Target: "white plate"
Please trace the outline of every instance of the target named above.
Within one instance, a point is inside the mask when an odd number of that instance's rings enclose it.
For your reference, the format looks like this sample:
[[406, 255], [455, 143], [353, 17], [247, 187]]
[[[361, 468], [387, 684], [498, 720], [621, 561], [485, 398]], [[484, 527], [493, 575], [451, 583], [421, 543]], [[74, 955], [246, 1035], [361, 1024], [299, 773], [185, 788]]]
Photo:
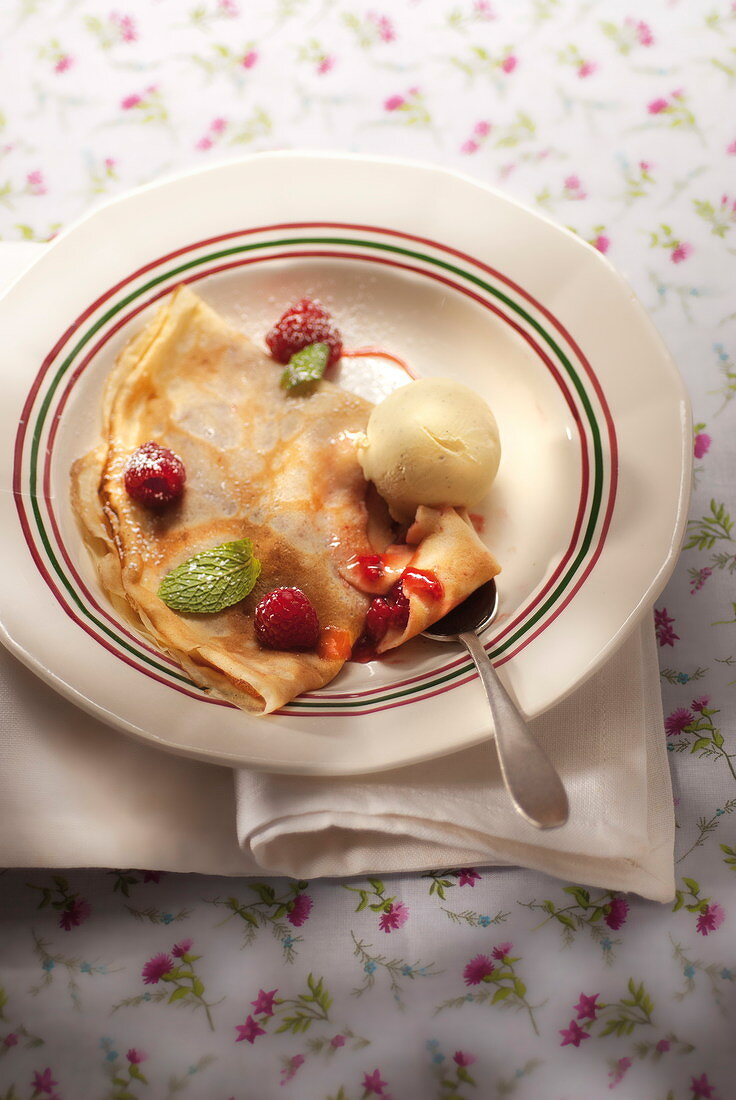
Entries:
[[484, 507], [485, 538], [501, 562], [501, 614], [484, 641], [524, 713], [534, 717], [566, 696], [609, 657], [656, 598], [672, 570], [684, 529], [691, 472], [691, 418], [683, 384], [655, 331], [624, 282], [600, 255], [569, 232], [468, 178], [422, 164], [336, 155], [281, 153], [261, 155], [182, 176], [138, 191], [94, 211], [56, 240], [0, 301], [4, 356], [2, 416], [0, 619], [6, 644], [45, 680], [81, 705], [137, 737], [199, 758], [272, 770], [320, 774], [375, 771], [455, 750], [489, 737], [489, 718], [466, 657], [452, 648], [418, 640], [382, 662], [348, 666], [328, 687], [300, 698], [277, 715], [259, 720], [207, 697], [175, 665], [120, 623], [101, 592], [69, 507], [69, 465], [97, 438], [100, 389], [116, 355], [169, 290], [184, 280], [255, 338], [260, 338], [287, 302], [314, 293], [331, 305], [348, 345], [376, 344], [400, 355], [422, 375], [452, 375], [476, 389], [495, 410], [504, 445], [501, 470]]

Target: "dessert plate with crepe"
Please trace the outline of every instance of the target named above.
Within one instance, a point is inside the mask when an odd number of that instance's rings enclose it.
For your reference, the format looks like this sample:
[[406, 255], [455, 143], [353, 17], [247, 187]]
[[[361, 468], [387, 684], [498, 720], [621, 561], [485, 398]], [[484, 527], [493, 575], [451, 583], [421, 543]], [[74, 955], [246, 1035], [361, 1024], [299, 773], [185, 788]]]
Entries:
[[[687, 398], [676, 370], [643, 311], [608, 262], [570, 233], [474, 181], [435, 168], [378, 158], [285, 153], [261, 155], [152, 185], [98, 209], [60, 236], [0, 301], [6, 353], [1, 507], [6, 554], [0, 581], [0, 619], [5, 643], [45, 680], [87, 709], [136, 737], [201, 759], [304, 774], [364, 773], [454, 751], [490, 736], [487, 713], [467, 657], [416, 635], [499, 570], [500, 613], [482, 641], [523, 714], [532, 718], [562, 699], [605, 661], [652, 604], [673, 568], [684, 529], [690, 479], [691, 430]], [[289, 308], [310, 337], [295, 345]]]

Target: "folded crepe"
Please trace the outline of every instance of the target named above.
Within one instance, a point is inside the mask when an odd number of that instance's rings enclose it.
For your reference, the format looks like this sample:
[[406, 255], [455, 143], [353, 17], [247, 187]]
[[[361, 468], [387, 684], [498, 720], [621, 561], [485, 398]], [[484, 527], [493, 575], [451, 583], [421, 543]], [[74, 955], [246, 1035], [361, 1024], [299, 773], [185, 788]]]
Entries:
[[[350, 582], [349, 560], [384, 549], [389, 536], [366, 507], [366, 485], [355, 449], [372, 408], [370, 403], [322, 379], [305, 396], [282, 390], [280, 366], [186, 287], [179, 287], [122, 354], [108, 381], [103, 406], [103, 428], [101, 444], [73, 465], [72, 502], [106, 594], [118, 611], [179, 662], [194, 682], [258, 715], [271, 712], [303, 692], [328, 684], [339, 671], [361, 633], [370, 598]], [[440, 602], [412, 592], [408, 624], [383, 638], [382, 651], [418, 634], [499, 569], [467, 519], [454, 509], [419, 509], [409, 556], [413, 567], [434, 572], [445, 590]], [[244, 537], [251, 540], [262, 571], [251, 593], [239, 603], [215, 614], [181, 614], [170, 609], [157, 594], [164, 576], [198, 552]], [[323, 639], [315, 652], [278, 651], [261, 646], [254, 631], [254, 610], [264, 595], [280, 586], [301, 588], [316, 608]], [[181, 501], [162, 512], [149, 511], [128, 497], [123, 472], [131, 453], [152, 439], [175, 452], [185, 464], [188, 481]]]

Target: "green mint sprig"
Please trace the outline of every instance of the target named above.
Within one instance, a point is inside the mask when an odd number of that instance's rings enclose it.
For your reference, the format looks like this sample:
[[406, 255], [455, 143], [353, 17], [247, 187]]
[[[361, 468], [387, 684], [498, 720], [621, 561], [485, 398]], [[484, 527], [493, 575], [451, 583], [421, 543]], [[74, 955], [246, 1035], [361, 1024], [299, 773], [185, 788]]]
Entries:
[[253, 556], [253, 547], [250, 539], [244, 538], [222, 544], [196, 554], [185, 561], [164, 577], [158, 591], [158, 596], [171, 609], [177, 612], [202, 614], [218, 612], [240, 601], [251, 592], [261, 571], [261, 562]]
[[281, 385], [287, 392], [300, 391], [309, 384], [319, 381], [323, 376], [329, 357], [330, 351], [329, 344], [319, 342], [310, 345], [293, 354], [281, 377]]

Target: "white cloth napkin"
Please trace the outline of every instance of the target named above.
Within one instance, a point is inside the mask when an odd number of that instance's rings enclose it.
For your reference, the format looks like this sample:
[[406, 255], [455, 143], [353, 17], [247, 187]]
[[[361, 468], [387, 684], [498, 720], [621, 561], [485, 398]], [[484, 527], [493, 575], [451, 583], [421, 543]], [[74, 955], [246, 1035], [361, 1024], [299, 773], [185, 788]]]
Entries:
[[570, 822], [561, 830], [539, 834], [514, 813], [503, 790], [491, 744], [377, 776], [325, 779], [236, 772], [203, 764], [154, 750], [120, 735], [60, 697], [0, 648], [0, 866], [137, 867], [231, 875], [282, 873], [306, 878], [489, 864], [520, 864], [580, 883], [635, 892], [661, 902], [672, 898], [674, 824], [670, 780], [663, 734], [656, 651], [650, 622], [631, 637], [609, 664], [572, 697], [532, 724], [566, 780], [571, 806]]
[[[203, 764], [166, 754], [129, 740], [66, 702], [0, 648], [0, 866], [77, 866], [136, 867], [230, 875], [281, 873], [307, 878], [491, 864], [522, 865], [588, 885], [634, 892], [664, 902], [674, 895], [673, 853], [674, 815], [663, 728], [656, 649], [651, 622], [645, 622], [595, 678], [532, 726], [564, 778], [571, 805], [570, 822], [560, 830], [540, 834], [515, 814], [503, 789], [492, 744], [376, 776], [324, 779], [236, 772]], [[0, 247], [0, 284], [34, 257], [22, 245]]]
[[651, 621], [647, 621], [593, 679], [531, 726], [563, 776], [571, 806], [569, 823], [560, 830], [539, 832], [514, 813], [503, 788], [495, 749], [489, 744], [413, 766], [367, 777], [314, 779], [236, 772], [237, 824], [241, 848], [250, 851], [258, 864], [276, 872], [305, 877], [345, 875], [489, 864], [518, 864], [593, 886], [632, 891], [663, 902], [674, 895], [673, 857], [674, 814], [664, 735], [656, 648]]

